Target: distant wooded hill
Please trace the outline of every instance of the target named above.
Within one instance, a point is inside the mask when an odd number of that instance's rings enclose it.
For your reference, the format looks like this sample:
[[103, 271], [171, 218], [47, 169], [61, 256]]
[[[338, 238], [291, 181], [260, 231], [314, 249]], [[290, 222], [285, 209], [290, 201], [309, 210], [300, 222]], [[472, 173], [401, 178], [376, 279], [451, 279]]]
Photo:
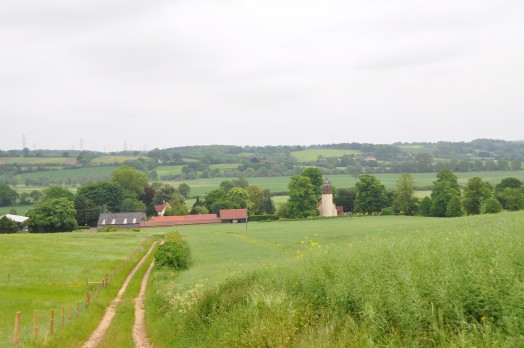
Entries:
[[[152, 180], [184, 180], [200, 178], [225, 177], [263, 177], [296, 175], [303, 171], [304, 167], [311, 166], [318, 167], [325, 175], [374, 173], [414, 173], [433, 172], [443, 169], [449, 169], [455, 172], [507, 170], [521, 170], [524, 159], [524, 142], [487, 139], [478, 139], [470, 142], [403, 143], [385, 144], [347, 143], [303, 146], [298, 145], [266, 146], [203, 145], [156, 149], [148, 152], [130, 151], [107, 153], [87, 151], [61, 150], [32, 150], [31, 149], [0, 151], [0, 181], [13, 183], [16, 176], [24, 174], [31, 185], [39, 184], [28, 173], [42, 172], [54, 170], [110, 166], [125, 164], [146, 172]], [[60, 183], [51, 180], [43, 180], [43, 185]], [[75, 184], [75, 180], [69, 180], [69, 184]], [[90, 178], [81, 177], [84, 181]], [[92, 178], [98, 180], [98, 176]]]

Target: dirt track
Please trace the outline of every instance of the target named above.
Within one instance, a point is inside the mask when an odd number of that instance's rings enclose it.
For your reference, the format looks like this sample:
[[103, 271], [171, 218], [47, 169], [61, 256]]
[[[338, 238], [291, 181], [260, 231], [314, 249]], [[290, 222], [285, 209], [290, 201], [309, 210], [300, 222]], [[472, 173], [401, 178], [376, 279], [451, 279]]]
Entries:
[[[88, 341], [81, 348], [94, 348], [101, 342], [115, 315], [117, 306], [121, 302], [122, 297], [135, 274], [142, 265], [153, 250], [157, 242], [154, 242], [148, 251], [140, 261], [133, 269], [127, 277], [117, 295], [106, 310], [104, 316], [96, 330], [92, 334]], [[140, 303], [141, 315], [141, 323], [137, 329], [137, 338], [135, 338], [135, 327], [137, 322], [133, 328], [133, 337], [137, 347], [151, 347], [147, 341], [144, 324], [143, 323], [143, 299], [145, 295], [145, 287], [153, 264], [152, 262], [142, 281], [140, 293], [135, 302], [135, 317], [136, 319], [138, 307], [136, 303]], [[138, 345], [138, 343], [142, 344], [144, 345]], [[142, 300], [138, 300], [142, 297]]]

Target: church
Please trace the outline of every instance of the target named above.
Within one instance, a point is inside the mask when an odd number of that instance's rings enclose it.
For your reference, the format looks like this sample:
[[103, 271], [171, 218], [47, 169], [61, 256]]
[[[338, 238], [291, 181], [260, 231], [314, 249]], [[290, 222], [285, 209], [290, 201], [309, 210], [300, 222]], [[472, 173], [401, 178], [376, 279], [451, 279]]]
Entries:
[[342, 207], [338, 207], [334, 204], [333, 199], [333, 195], [331, 186], [327, 178], [325, 178], [322, 190], [321, 200], [319, 202], [317, 207], [320, 213], [320, 216], [325, 217], [331, 217], [341, 215], [343, 214]]

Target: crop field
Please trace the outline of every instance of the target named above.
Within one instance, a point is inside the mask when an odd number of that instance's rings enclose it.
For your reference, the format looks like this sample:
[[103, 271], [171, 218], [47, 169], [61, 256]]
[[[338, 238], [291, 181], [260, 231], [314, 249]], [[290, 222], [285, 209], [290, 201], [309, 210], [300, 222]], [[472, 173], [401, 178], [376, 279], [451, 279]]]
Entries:
[[182, 173], [182, 169], [183, 165], [175, 165], [173, 166], [158, 166], [155, 170], [160, 178], [162, 176], [165, 175], [179, 175]]
[[66, 308], [67, 317], [69, 305], [76, 311], [76, 304], [84, 304], [86, 291], [93, 290], [94, 285], [86, 286], [86, 278], [90, 281], [101, 281], [106, 274], [111, 274], [133, 250], [140, 246], [147, 236], [138, 232], [116, 233], [98, 233], [77, 232], [73, 233], [43, 234], [0, 234], [0, 301], [0, 347], [12, 346], [14, 321], [16, 312], [22, 311], [22, 321], [21, 340], [26, 343], [33, 340], [33, 311], [38, 309], [41, 320], [39, 337], [43, 338], [48, 336], [50, 310], [54, 309], [57, 317], [55, 327], [60, 328], [60, 309]]
[[90, 167], [71, 169], [54, 170], [39, 172], [28, 173], [17, 175], [17, 177], [19, 184], [24, 184], [26, 178], [36, 179], [46, 177], [52, 180], [60, 180], [64, 181], [69, 178], [70, 179], [93, 178], [109, 178], [112, 172], [116, 167], [114, 166], [100, 166], [98, 167]]
[[22, 165], [38, 165], [44, 164], [63, 165], [67, 165], [76, 164], [76, 158], [70, 157], [0, 157], [0, 164], [12, 164], [16, 163]]
[[209, 167], [212, 169], [218, 169], [222, 171], [226, 169], [235, 169], [240, 165], [237, 163], [229, 163], [225, 164], [211, 164]]
[[338, 346], [522, 346], [524, 342], [524, 231], [524, 212], [448, 219], [413, 217], [367, 217], [262, 223], [232, 224], [178, 227], [192, 251], [193, 264], [191, 268], [178, 274], [157, 269], [153, 274], [147, 307], [149, 332], [156, 347], [223, 346]]
[[360, 154], [361, 152], [357, 150], [330, 149], [312, 149], [308, 150], [296, 151], [291, 152], [291, 155], [296, 158], [300, 162], [310, 162], [318, 160], [318, 156], [322, 156], [326, 158], [341, 157], [345, 155], [349, 155]]
[[120, 164], [126, 161], [133, 160], [135, 160], [139, 158], [139, 156], [111, 156], [107, 155], [109, 156], [104, 156], [98, 157], [93, 159], [91, 163], [95, 164], [108, 165], [116, 164]]

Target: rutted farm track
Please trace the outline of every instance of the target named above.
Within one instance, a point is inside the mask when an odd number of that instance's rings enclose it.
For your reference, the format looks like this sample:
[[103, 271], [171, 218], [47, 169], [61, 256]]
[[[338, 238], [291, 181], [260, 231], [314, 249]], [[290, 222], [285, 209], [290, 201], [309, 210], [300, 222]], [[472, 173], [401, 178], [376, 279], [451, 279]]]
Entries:
[[[103, 318], [100, 323], [87, 342], [82, 345], [82, 348], [93, 348], [98, 346], [103, 339], [105, 334], [109, 328], [114, 317], [118, 306], [122, 300], [122, 298], [126, 291], [129, 284], [137, 272], [142, 266], [146, 260], [153, 251], [157, 242], [154, 242], [148, 251], [137, 264], [130, 273], [125, 280], [117, 295], [108, 308], [107, 308]], [[135, 322], [133, 328], [133, 338], [136, 347], [152, 347], [148, 342], [145, 329], [143, 303], [145, 296], [145, 292], [147, 281], [153, 267], [153, 261], [149, 267], [142, 280], [139, 296], [135, 300]]]

